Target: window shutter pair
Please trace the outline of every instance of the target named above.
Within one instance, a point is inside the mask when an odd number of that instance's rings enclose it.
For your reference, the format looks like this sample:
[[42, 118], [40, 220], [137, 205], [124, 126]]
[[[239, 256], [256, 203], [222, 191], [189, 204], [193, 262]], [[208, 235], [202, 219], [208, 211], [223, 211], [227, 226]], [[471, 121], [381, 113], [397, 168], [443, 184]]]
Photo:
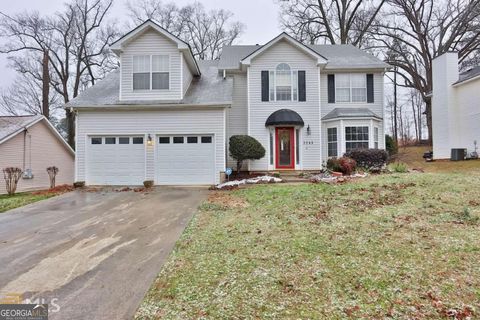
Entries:
[[[261, 101], [269, 101], [269, 71], [261, 71]], [[305, 71], [298, 71], [298, 101], [302, 101], [300, 102], [306, 101], [306, 75]]]
[[[368, 74], [366, 75], [367, 97], [367, 103], [374, 103], [374, 83], [373, 74]], [[329, 74], [328, 77], [328, 103], [335, 103], [335, 75], [333, 74]]]

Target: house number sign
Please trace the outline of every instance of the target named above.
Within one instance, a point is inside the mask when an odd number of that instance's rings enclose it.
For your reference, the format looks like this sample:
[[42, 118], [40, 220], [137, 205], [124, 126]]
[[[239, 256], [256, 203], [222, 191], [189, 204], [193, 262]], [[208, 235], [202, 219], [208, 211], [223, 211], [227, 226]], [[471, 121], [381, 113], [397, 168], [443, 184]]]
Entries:
[[315, 143], [311, 140], [304, 140], [303, 143], [303, 145], [312, 145]]

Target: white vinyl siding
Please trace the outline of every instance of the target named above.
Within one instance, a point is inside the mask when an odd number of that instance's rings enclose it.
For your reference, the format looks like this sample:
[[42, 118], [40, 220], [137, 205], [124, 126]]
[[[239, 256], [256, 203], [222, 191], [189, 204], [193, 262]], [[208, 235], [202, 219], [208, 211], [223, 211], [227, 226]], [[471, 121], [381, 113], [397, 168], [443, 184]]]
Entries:
[[[252, 61], [249, 72], [250, 76], [249, 86], [250, 104], [249, 134], [255, 138], [264, 146], [267, 151], [266, 156], [259, 160], [250, 161], [250, 170], [272, 170], [274, 169], [270, 162], [270, 133], [269, 129], [265, 127], [265, 121], [272, 113], [280, 109], [287, 108], [297, 112], [303, 119], [305, 123], [304, 127], [300, 128], [300, 165], [295, 169], [317, 169], [321, 167], [320, 120], [319, 114], [320, 110], [319, 99], [319, 85], [318, 81], [319, 75], [319, 70], [316, 64], [316, 60], [301, 51], [297, 48], [285, 41], [280, 41], [254, 59]], [[305, 70], [306, 74], [306, 102], [286, 101], [275, 101], [261, 102], [261, 70], [275, 70], [277, 66], [282, 63], [287, 63], [292, 70]], [[310, 125], [310, 135], [306, 135], [306, 127]]]
[[[130, 43], [126, 44], [120, 57], [121, 67], [121, 79], [120, 100], [180, 100], [182, 97], [182, 88], [181, 61], [180, 52], [176, 44], [157, 32], [152, 30], [145, 32], [134, 39]], [[155, 81], [159, 80], [163, 84], [165, 83], [166, 71], [168, 71], [168, 78], [169, 85], [168, 89], [146, 90], [134, 90], [133, 77], [135, 56], [150, 56], [150, 60], [149, 73], [155, 59], [156, 66], [155, 71]], [[168, 56], [168, 70], [165, 70], [165, 58], [152, 58], [155, 56]], [[152, 80], [150, 74], [150, 85], [152, 85]], [[163, 62], [156, 61], [159, 59]]]
[[[77, 138], [77, 181], [85, 181], [86, 175], [86, 151], [85, 147], [89, 136], [106, 136], [137, 135], [147, 137], [149, 133], [153, 138], [157, 135], [211, 135], [215, 137], [214, 143], [215, 153], [215, 182], [219, 183], [219, 173], [225, 171], [224, 113], [224, 109], [205, 109], [197, 110], [168, 110], [146, 111], [91, 111], [80, 111], [77, 116], [78, 129]], [[155, 141], [151, 147], [147, 145], [145, 155], [145, 180], [155, 180], [155, 146], [159, 142]]]
[[182, 53], [182, 70], [183, 76], [182, 74], [183, 80], [183, 95], [185, 95], [189, 88], [192, 80], [193, 78], [193, 76], [188, 66], [185, 59]]
[[[234, 86], [233, 85], [232, 103], [231, 108], [227, 108], [227, 146], [229, 142], [229, 138], [233, 135], [244, 135], [248, 133], [248, 124], [247, 117], [248, 119], [247, 100], [247, 79], [246, 74], [232, 74]], [[227, 154], [229, 167], [236, 168], [236, 162]]]

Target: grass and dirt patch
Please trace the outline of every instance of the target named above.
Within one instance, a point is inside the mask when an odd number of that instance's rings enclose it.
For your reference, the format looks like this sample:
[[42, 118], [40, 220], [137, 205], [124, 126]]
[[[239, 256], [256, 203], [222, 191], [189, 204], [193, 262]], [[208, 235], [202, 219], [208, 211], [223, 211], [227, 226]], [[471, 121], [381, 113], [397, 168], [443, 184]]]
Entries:
[[177, 244], [175, 249], [145, 298], [136, 315], [138, 319], [341, 319], [349, 318], [380, 319], [463, 319], [480, 317], [480, 187], [480, 169], [463, 173], [417, 173], [380, 175], [341, 184], [260, 185], [238, 190], [212, 192], [208, 201], [203, 204]]
[[16, 208], [24, 206], [28, 204], [53, 197], [73, 190], [73, 187], [68, 185], [62, 185], [54, 188], [53, 189], [37, 191], [17, 193], [11, 196], [7, 195], [0, 195], [0, 213]]

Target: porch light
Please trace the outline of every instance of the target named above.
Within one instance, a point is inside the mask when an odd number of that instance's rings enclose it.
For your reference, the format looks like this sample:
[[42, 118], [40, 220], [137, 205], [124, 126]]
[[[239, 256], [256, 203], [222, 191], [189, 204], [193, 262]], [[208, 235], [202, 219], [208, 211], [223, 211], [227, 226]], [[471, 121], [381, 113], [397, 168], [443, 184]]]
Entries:
[[308, 124], [307, 129], [307, 135], [310, 136], [311, 134], [310, 126]]
[[147, 144], [148, 146], [152, 146], [153, 144], [153, 140], [151, 135], [149, 133], [147, 139]]

